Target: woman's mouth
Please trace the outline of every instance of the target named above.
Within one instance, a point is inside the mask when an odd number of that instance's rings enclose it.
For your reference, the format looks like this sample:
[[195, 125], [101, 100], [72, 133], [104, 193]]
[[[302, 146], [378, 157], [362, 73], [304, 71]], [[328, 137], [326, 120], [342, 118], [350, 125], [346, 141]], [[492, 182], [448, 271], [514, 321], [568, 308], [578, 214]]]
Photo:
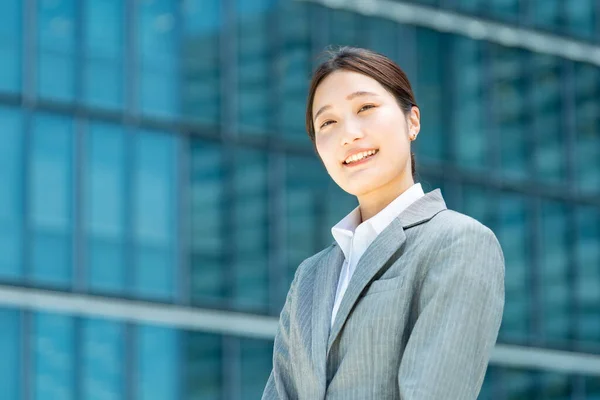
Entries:
[[375, 156], [378, 154], [379, 150], [372, 150], [374, 151], [365, 152], [351, 157], [345, 161], [343, 163], [344, 166], [348, 167], [352, 167], [356, 166], [361, 165], [368, 162]]

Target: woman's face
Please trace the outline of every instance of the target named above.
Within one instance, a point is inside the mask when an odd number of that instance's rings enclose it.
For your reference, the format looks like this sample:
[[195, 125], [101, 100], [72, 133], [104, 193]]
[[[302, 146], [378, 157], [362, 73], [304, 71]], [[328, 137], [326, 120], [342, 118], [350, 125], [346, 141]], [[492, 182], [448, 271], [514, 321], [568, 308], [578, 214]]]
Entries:
[[[312, 110], [317, 151], [332, 179], [345, 191], [359, 197], [387, 191], [392, 198], [398, 195], [413, 184], [410, 156], [410, 137], [419, 134], [419, 111], [417, 107], [413, 108], [408, 118], [390, 93], [375, 80], [365, 75], [351, 71], [339, 70], [327, 76], [319, 85], [315, 93]], [[355, 156], [364, 156], [364, 152], [375, 153], [359, 160]]]

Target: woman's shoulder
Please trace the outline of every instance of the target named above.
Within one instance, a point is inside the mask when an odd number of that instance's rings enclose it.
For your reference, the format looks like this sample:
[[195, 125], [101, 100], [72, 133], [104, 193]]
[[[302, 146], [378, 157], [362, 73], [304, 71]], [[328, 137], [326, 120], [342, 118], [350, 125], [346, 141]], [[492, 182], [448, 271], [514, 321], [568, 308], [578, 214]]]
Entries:
[[442, 212], [440, 212], [431, 219], [429, 224], [426, 224], [428, 233], [439, 239], [443, 238], [448, 239], [455, 239], [466, 236], [481, 237], [492, 237], [496, 239], [494, 232], [487, 226], [478, 220], [466, 214], [450, 209], [446, 209]]

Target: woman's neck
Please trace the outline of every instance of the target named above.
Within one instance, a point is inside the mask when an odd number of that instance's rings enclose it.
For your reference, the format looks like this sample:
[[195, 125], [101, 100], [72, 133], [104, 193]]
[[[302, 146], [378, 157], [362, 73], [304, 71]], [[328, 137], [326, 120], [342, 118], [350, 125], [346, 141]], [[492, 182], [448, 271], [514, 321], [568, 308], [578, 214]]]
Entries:
[[400, 184], [386, 185], [387, 187], [382, 187], [365, 194], [358, 196], [361, 216], [361, 223], [369, 219], [380, 212], [399, 196], [415, 184], [412, 175], [410, 178]]

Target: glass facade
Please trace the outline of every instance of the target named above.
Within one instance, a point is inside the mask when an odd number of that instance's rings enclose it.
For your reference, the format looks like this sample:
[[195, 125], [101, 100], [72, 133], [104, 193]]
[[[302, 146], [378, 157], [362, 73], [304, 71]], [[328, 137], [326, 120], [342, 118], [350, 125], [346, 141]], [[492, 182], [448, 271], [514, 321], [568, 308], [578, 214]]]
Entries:
[[[564, 351], [575, 358], [600, 352], [600, 65], [526, 48], [509, 47], [479, 38], [368, 14], [367, 10], [335, 9], [313, 2], [293, 0], [84, 0], [1, 1], [0, 10], [0, 242], [0, 397], [8, 399], [259, 399], [271, 369], [273, 337], [250, 326], [276, 322], [299, 262], [333, 242], [329, 228], [356, 206], [356, 199], [340, 190], [330, 179], [304, 131], [304, 104], [315, 57], [328, 44], [370, 47], [391, 57], [405, 69], [413, 85], [422, 116], [422, 130], [413, 147], [417, 162], [417, 177], [426, 191], [441, 188], [448, 206], [486, 223], [500, 239], [506, 259], [506, 305], [497, 345]], [[600, 49], [600, 6], [594, 1], [444, 0], [396, 1], [404, 6], [452, 13], [475, 21], [490, 21], [531, 34], [548, 33]], [[570, 373], [533, 363], [518, 367], [506, 361], [491, 360], [480, 399], [600, 399], [600, 371], [574, 367]], [[149, 308], [129, 315], [114, 311], [114, 299]], [[64, 300], [45, 303], [25, 301], [36, 293], [51, 293]], [[215, 318], [247, 317], [246, 323], [215, 324]]]

